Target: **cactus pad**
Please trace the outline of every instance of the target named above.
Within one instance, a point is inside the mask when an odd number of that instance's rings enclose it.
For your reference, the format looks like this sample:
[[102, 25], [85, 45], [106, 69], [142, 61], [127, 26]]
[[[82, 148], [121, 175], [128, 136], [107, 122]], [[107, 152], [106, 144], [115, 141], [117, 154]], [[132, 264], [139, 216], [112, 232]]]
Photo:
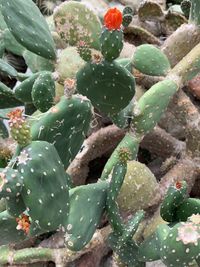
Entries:
[[135, 93], [135, 81], [133, 76], [124, 68], [115, 62], [111, 63], [105, 61], [98, 64], [91, 63], [87, 63], [77, 74], [77, 88], [78, 92], [88, 97], [96, 108], [107, 114], [113, 114], [117, 113], [128, 105], [133, 97]]

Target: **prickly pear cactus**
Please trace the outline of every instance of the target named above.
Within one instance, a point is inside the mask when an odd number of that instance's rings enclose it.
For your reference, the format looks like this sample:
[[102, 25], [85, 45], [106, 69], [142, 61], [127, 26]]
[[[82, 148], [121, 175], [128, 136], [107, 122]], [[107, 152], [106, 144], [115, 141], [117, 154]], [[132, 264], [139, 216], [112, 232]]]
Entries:
[[70, 190], [70, 210], [68, 220], [67, 228], [67, 232], [65, 237], [65, 241], [67, 246], [70, 250], [77, 251], [82, 249], [91, 239], [100, 222], [103, 213], [105, 209], [107, 191], [108, 187], [108, 182], [99, 182], [99, 183], [80, 186], [74, 188]]
[[170, 64], [167, 58], [164, 53], [162, 53], [159, 49], [152, 45], [147, 44], [143, 44], [145, 45], [138, 46], [133, 56], [132, 61], [133, 66], [142, 73], [153, 76], [165, 76], [170, 69]]
[[131, 212], [131, 213], [137, 210], [138, 209], [146, 209], [149, 205], [153, 196], [157, 193], [158, 189], [158, 184], [155, 177], [151, 171], [143, 164], [139, 162], [135, 161], [131, 161], [127, 163], [127, 170], [124, 181], [118, 196], [117, 200], [120, 210], [126, 212]]
[[[55, 47], [54, 42], [47, 24], [44, 18], [37, 7], [32, 0], [21, 0], [15, 1], [9, 0], [7, 1], [1, 1], [1, 10], [5, 21], [9, 29], [18, 42], [23, 46], [29, 50], [45, 58], [50, 59], [55, 59], [56, 56], [55, 51]], [[26, 26], [29, 25], [29, 27]]]
[[133, 76], [124, 68], [115, 62], [110, 62], [104, 61], [98, 64], [94, 63], [87, 63], [77, 74], [77, 88], [78, 92], [88, 97], [96, 108], [107, 114], [113, 114], [117, 113], [128, 105], [133, 97], [135, 93], [135, 81]]
[[101, 25], [99, 20], [97, 16], [88, 8], [84, 4], [73, 1], [68, 1], [70, 2], [65, 2], [58, 6], [54, 12], [54, 19], [56, 30], [59, 34], [62, 39], [67, 43], [72, 46], [76, 46], [80, 40], [85, 42], [93, 48], [99, 49], [99, 37], [101, 30]]
[[53, 144], [57, 150], [63, 164], [67, 168], [78, 152], [82, 144], [89, 129], [92, 116], [92, 107], [90, 101], [82, 96], [78, 95], [75, 95], [69, 98], [63, 96], [58, 104], [57, 104], [48, 111], [42, 115], [32, 124], [31, 130], [32, 140], [41, 140], [49, 142]]
[[[20, 178], [22, 179], [23, 187], [21, 194], [31, 220], [29, 235], [34, 235], [57, 229], [60, 227], [65, 225], [69, 211], [69, 198], [68, 185], [64, 168], [62, 163], [54, 146], [44, 141], [34, 141], [23, 149], [17, 159], [18, 170], [20, 174]], [[44, 215], [44, 210], [48, 210], [48, 213]], [[57, 210], [57, 214], [55, 217], [55, 210]]]
[[39, 75], [33, 85], [33, 87], [31, 93], [32, 98], [34, 106], [39, 110], [39, 111], [44, 112], [48, 111], [54, 104], [55, 90], [55, 83], [53, 79], [52, 74], [47, 72], [45, 72], [40, 74]]
[[15, 107], [22, 105], [22, 102], [16, 99], [16, 98], [13, 91], [4, 84], [5, 83], [0, 82], [0, 107], [1, 109]]
[[199, 257], [200, 245], [200, 226], [199, 221], [193, 222], [189, 220], [189, 221], [176, 224], [173, 228], [171, 228], [167, 236], [163, 241], [161, 247], [161, 258], [164, 263], [168, 266], [173, 266], [178, 267], [185, 266], [189, 266], [190, 263], [192, 263], [193, 259], [197, 259]]

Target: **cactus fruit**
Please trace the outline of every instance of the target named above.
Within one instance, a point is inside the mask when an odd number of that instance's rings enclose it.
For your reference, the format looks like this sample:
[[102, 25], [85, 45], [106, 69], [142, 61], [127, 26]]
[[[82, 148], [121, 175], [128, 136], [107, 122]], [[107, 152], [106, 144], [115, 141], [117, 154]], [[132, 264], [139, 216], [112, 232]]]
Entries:
[[25, 120], [25, 119], [22, 114], [23, 111], [20, 109], [16, 109], [8, 114], [9, 119], [9, 124], [11, 132], [13, 139], [17, 141], [19, 145], [23, 147], [29, 144], [31, 141], [30, 127], [28, 123]]
[[65, 242], [67, 246], [70, 250], [77, 251], [82, 249], [91, 239], [100, 222], [103, 213], [105, 208], [108, 183], [106, 182], [99, 182], [95, 184], [90, 184], [76, 187], [70, 190], [70, 208], [69, 215], [67, 223], [68, 223], [66, 228], [67, 232], [65, 236]]
[[121, 211], [125, 212], [132, 213], [139, 209], [146, 209], [150, 204], [151, 200], [155, 194], [158, 190], [158, 184], [155, 177], [151, 171], [143, 164], [139, 162], [135, 161], [129, 161], [127, 164], [127, 171], [125, 176], [124, 181], [118, 196], [117, 201], [118, 204]]
[[40, 73], [36, 79], [33, 85], [31, 94], [34, 106], [40, 111], [43, 112], [45, 112], [52, 107], [54, 103], [55, 91], [55, 83], [52, 77], [52, 74], [48, 72], [42, 72], [44, 73]]
[[37, 7], [32, 0], [18, 0], [17, 2], [12, 0], [6, 1], [1, 1], [1, 10], [5, 21], [9, 29], [18, 42], [23, 46], [34, 53], [45, 58], [50, 59], [55, 59], [55, 46], [50, 32], [47, 24], [44, 18]]
[[31, 128], [32, 140], [43, 140], [54, 144], [63, 163], [66, 169], [67, 168], [78, 152], [82, 144], [89, 129], [92, 116], [92, 107], [90, 101], [82, 96], [78, 95], [75, 95], [70, 98], [62, 97], [59, 103], [57, 104], [44, 114], [37, 120], [33, 123]]
[[115, 114], [124, 108], [129, 104], [135, 93], [135, 81], [133, 76], [124, 68], [115, 62], [110, 62], [104, 61], [98, 64], [92, 63], [87, 63], [82, 69], [78, 71], [76, 78], [77, 78], [77, 88], [78, 92], [88, 97], [96, 108], [107, 114]]
[[166, 56], [159, 49], [152, 45], [146, 44], [137, 47], [132, 59], [132, 63], [135, 68], [141, 72], [148, 75], [153, 76], [165, 76], [168, 72], [170, 69], [170, 64]]
[[62, 39], [67, 43], [72, 46], [76, 46], [79, 41], [83, 41], [88, 44], [92, 48], [99, 49], [99, 37], [101, 30], [101, 25], [99, 20], [97, 16], [88, 8], [84, 4], [73, 1], [68, 1], [70, 2], [65, 2], [60, 5], [55, 9], [54, 14], [54, 19], [56, 30], [59, 34]]

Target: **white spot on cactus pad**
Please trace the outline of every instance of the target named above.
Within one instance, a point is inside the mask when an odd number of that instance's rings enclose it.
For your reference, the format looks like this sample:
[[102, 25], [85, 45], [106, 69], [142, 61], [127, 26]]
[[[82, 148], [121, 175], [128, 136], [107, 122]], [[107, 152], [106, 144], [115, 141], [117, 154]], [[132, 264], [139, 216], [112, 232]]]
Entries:
[[24, 164], [25, 166], [30, 159], [31, 161], [31, 158], [29, 156], [27, 151], [25, 150], [23, 150], [20, 154], [17, 159], [17, 165]]
[[178, 229], [178, 236], [176, 240], [177, 241], [182, 241], [184, 245], [191, 243], [197, 245], [198, 242], [200, 238], [200, 227], [191, 223], [182, 223], [180, 227]]

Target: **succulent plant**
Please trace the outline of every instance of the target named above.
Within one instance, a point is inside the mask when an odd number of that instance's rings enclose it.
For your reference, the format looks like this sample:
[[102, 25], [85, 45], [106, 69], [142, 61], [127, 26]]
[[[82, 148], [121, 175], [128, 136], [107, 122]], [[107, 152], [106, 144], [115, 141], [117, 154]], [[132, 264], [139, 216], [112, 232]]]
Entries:
[[[63, 231], [65, 244], [70, 251], [79, 251], [88, 246], [105, 214], [112, 229], [108, 239], [109, 245], [118, 256], [119, 260], [128, 266], [143, 267], [147, 261], [161, 260], [168, 267], [188, 266], [192, 261], [199, 263], [200, 239], [200, 199], [189, 197], [187, 181], [178, 180], [175, 184], [169, 183], [169, 188], [161, 204], [159, 226], [152, 229], [153, 233], [143, 240], [135, 238], [137, 229], [146, 221], [144, 210], [149, 207], [157, 194], [159, 185], [153, 173], [143, 164], [136, 161], [140, 144], [145, 135], [152, 131], [161, 118], [168, 106], [170, 101], [180, 88], [200, 72], [200, 44], [196, 46], [181, 60], [173, 64], [158, 47], [148, 44], [139, 45], [131, 58], [119, 59], [124, 42], [124, 36], [133, 18], [133, 9], [128, 6], [121, 11], [116, 8], [110, 8], [104, 15], [102, 28], [99, 18], [85, 5], [76, 1], [66, 1], [55, 8], [53, 16], [55, 26], [49, 23], [51, 30], [33, 0], [1, 1], [0, 31], [0, 72], [7, 78], [12, 78], [18, 81], [13, 90], [6, 85], [6, 81], [0, 83], [0, 135], [6, 143], [8, 135], [18, 144], [12, 157], [0, 162], [0, 245], [10, 245], [46, 234], [50, 235], [56, 231]], [[77, 186], [68, 173], [73, 160], [78, 161], [83, 157], [87, 158], [88, 142], [84, 142], [88, 135], [95, 112], [100, 112], [101, 116], [105, 115], [122, 130], [118, 129], [122, 137], [103, 168], [101, 177], [95, 182]], [[28, 73], [20, 73], [3, 59], [7, 50], [24, 57], [28, 67]], [[148, 88], [139, 99], [135, 95], [137, 80], [144, 77], [161, 76], [159, 81]], [[196, 28], [199, 24], [199, 2], [192, 0], [191, 5], [189, 22], [195, 23]], [[27, 258], [31, 257], [22, 252], [21, 257]], [[124, 219], [123, 215], [128, 213], [131, 217]], [[53, 43], [56, 38], [60, 45]], [[92, 154], [97, 148], [93, 145]], [[0, 266], [3, 259], [0, 254]], [[196, 111], [190, 109], [191, 114]], [[95, 134], [88, 138], [94, 138]]]

